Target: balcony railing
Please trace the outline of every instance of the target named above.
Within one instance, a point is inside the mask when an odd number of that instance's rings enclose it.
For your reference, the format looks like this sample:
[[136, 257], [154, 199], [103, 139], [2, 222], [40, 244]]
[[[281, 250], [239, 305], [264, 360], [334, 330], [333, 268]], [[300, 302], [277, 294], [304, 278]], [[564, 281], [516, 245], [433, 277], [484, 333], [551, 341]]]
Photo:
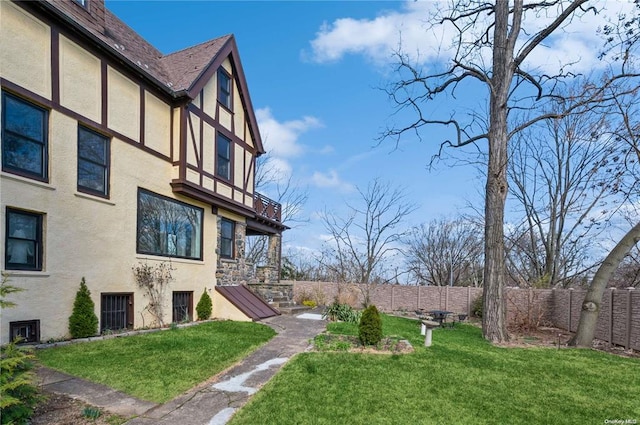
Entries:
[[274, 221], [281, 222], [281, 212], [282, 208], [280, 204], [259, 193], [254, 193], [254, 207], [257, 214], [261, 217]]

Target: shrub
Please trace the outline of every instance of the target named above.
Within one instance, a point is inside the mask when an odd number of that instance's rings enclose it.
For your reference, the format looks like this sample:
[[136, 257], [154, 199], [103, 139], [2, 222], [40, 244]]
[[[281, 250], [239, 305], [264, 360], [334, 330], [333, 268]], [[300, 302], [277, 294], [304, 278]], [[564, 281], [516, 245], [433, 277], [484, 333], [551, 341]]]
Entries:
[[315, 308], [317, 305], [315, 301], [311, 300], [304, 300], [302, 303], [303, 305], [308, 307]]
[[197, 317], [198, 320], [206, 320], [210, 318], [212, 313], [212, 301], [205, 288], [196, 307]]
[[371, 305], [366, 308], [362, 314], [358, 328], [360, 341], [364, 345], [374, 345], [380, 342], [382, 338], [382, 323], [380, 315], [375, 305]]
[[98, 319], [94, 312], [95, 306], [85, 282], [84, 276], [81, 281], [80, 286], [75, 298], [72, 315], [69, 318], [69, 331], [72, 338], [83, 338], [95, 335], [97, 334], [98, 323]]
[[144, 290], [144, 294], [149, 300], [146, 310], [154, 317], [158, 326], [164, 327], [164, 308], [165, 292], [170, 283], [174, 280], [172, 273], [175, 270], [170, 262], [164, 262], [151, 266], [146, 263], [140, 263], [132, 267], [134, 278], [138, 287]]
[[1, 424], [22, 424], [26, 423], [33, 413], [34, 408], [41, 399], [36, 386], [34, 385], [35, 377], [32, 371], [34, 355], [30, 350], [16, 346], [16, 340], [0, 348], [0, 406], [2, 407]]
[[[35, 384], [36, 378], [32, 371], [34, 354], [29, 349], [17, 347], [18, 339], [0, 347], [0, 424], [25, 424], [32, 415], [34, 408], [41, 399]], [[5, 300], [8, 294], [21, 291], [24, 289], [9, 285], [7, 275], [3, 273], [0, 282], [0, 308], [7, 308], [15, 306], [15, 303]]]
[[474, 317], [481, 318], [482, 318], [483, 314], [483, 298], [481, 294], [480, 296], [476, 297], [472, 303], [471, 306], [471, 313]]
[[353, 309], [350, 305], [346, 304], [341, 304], [337, 302], [334, 302], [324, 310], [323, 317], [331, 321], [340, 321], [357, 324], [360, 322], [361, 314], [360, 312]]

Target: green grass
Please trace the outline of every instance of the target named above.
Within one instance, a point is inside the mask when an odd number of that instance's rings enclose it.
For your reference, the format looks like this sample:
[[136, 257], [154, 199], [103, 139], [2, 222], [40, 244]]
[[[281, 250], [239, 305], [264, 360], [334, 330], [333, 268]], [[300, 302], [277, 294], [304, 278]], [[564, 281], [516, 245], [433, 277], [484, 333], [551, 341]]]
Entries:
[[[640, 421], [640, 404], [637, 399], [640, 388], [640, 361], [615, 356], [591, 350], [536, 348], [497, 348], [483, 340], [480, 329], [467, 325], [457, 325], [455, 329], [438, 329], [433, 332], [433, 346], [425, 349], [417, 322], [383, 315], [384, 335], [400, 335], [410, 340], [416, 350], [413, 354], [395, 355], [332, 353], [305, 353], [296, 357], [233, 418], [231, 425], [255, 424], [395, 424], [602, 424], [607, 419], [630, 419]], [[329, 332], [353, 334], [358, 331], [356, 326], [333, 322], [328, 327]]]
[[276, 332], [262, 324], [225, 321], [200, 324], [195, 326], [133, 336], [64, 346], [36, 351], [37, 358], [43, 365], [114, 388], [141, 399], [161, 403], [167, 401], [230, 366], [274, 336]]

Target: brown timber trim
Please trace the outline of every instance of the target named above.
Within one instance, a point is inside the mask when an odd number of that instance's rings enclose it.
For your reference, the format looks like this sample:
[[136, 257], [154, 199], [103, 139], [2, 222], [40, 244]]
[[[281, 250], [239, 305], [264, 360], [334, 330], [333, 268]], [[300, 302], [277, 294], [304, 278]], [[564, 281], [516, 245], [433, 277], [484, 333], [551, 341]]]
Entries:
[[285, 230], [289, 228], [278, 222], [272, 222], [264, 219], [252, 218], [247, 218], [246, 223], [247, 229], [254, 230], [260, 232], [264, 234], [281, 234]]
[[[200, 140], [196, 140], [191, 115], [188, 113], [187, 119], [188, 121], [191, 138], [191, 144], [194, 150], [194, 154], [196, 159], [196, 163], [199, 170], [203, 169], [202, 168], [201, 157], [202, 156], [198, 149], [198, 145], [200, 142]], [[187, 159], [185, 156], [185, 162]]]
[[171, 162], [170, 158], [163, 154], [142, 145], [136, 141], [120, 133], [108, 128], [107, 126], [96, 122], [65, 107], [58, 104], [55, 104], [51, 101], [3, 78], [0, 78], [0, 83], [2, 89], [16, 94], [34, 103], [49, 109], [57, 111], [89, 127], [92, 127], [106, 135], [117, 138], [126, 143], [137, 147], [145, 152], [165, 161]]
[[[199, 166], [202, 170], [204, 167], [204, 122], [201, 118], [199, 121], [200, 122], [200, 126], [199, 130], [200, 132], [199, 149], [200, 155]], [[202, 183], [202, 178], [201, 180], [201, 185]]]
[[145, 114], [146, 102], [145, 90], [142, 86], [138, 86], [140, 87], [140, 110], [139, 141], [142, 146], [146, 145], [145, 144], [145, 124], [146, 118]]
[[60, 59], [59, 36], [59, 30], [55, 27], [51, 27], [51, 53], [51, 99], [54, 104], [60, 104]]
[[21, 1], [14, 3], [32, 15], [74, 42], [99, 59], [105, 61], [134, 81], [149, 91], [157, 93], [159, 97], [169, 103], [173, 103], [185, 94], [174, 92], [162, 83], [146, 73], [138, 67], [94, 35], [73, 18], [67, 16], [61, 11], [50, 5], [45, 1]]
[[198, 108], [193, 103], [189, 103], [188, 106], [189, 112], [194, 114], [213, 127], [214, 127], [214, 130], [222, 132], [229, 138], [234, 142], [238, 144], [255, 155], [256, 153], [256, 148], [249, 145], [243, 140], [237, 136], [231, 131], [220, 124], [218, 120], [213, 118]]
[[[232, 82], [237, 82], [231, 89], [237, 89], [246, 118], [249, 120], [249, 129], [258, 155], [265, 153], [259, 131], [253, 107], [246, 83], [246, 78], [244, 74], [239, 56], [235, 39], [232, 35], [221, 48], [213, 61], [209, 64], [205, 70], [196, 80], [187, 93], [196, 93], [203, 89], [206, 84], [228, 56], [234, 73]], [[216, 115], [220, 105], [216, 101]], [[233, 101], [233, 92], [236, 90], [232, 90], [231, 96]], [[243, 127], [246, 127], [243, 122]]]
[[108, 125], [108, 65], [106, 61], [102, 60], [101, 61], [101, 109], [102, 107], [101, 114], [102, 126], [107, 127]]
[[187, 148], [186, 150], [187, 142], [187, 106], [180, 107], [180, 142], [179, 173], [179, 178], [186, 181], [187, 155]]
[[202, 187], [192, 182], [184, 180], [172, 180], [171, 185], [174, 193], [183, 195], [218, 207], [240, 215], [244, 217], [251, 217], [255, 216], [255, 211], [247, 206], [234, 201]]
[[169, 104], [170, 112], [170, 159], [173, 165], [176, 165], [174, 156], [174, 123], [175, 107], [170, 106]]

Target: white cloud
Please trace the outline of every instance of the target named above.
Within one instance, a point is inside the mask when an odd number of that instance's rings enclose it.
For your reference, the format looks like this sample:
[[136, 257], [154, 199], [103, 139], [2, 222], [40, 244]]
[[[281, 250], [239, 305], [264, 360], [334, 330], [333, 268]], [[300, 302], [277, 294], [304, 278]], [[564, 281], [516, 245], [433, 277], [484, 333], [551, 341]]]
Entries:
[[321, 188], [333, 188], [337, 189], [342, 192], [350, 192], [355, 189], [353, 185], [340, 179], [340, 178], [335, 170], [330, 170], [326, 173], [316, 172], [315, 171], [311, 178], [313, 184]]
[[256, 110], [256, 116], [263, 141], [265, 149], [270, 155], [281, 158], [292, 158], [301, 155], [304, 151], [303, 147], [298, 141], [300, 135], [313, 128], [321, 127], [321, 123], [316, 117], [306, 116], [301, 119], [281, 122], [277, 121], [274, 117], [269, 107]]
[[320, 127], [322, 123], [317, 118], [305, 115], [302, 119], [281, 122], [276, 119], [269, 108], [261, 108], [256, 110], [256, 117], [263, 141], [264, 147], [268, 154], [267, 160], [263, 163], [262, 167], [265, 167], [266, 183], [282, 183], [287, 181], [293, 174], [293, 166], [290, 164], [292, 159], [305, 153], [306, 149], [299, 141], [301, 135], [310, 129]]
[[[313, 61], [321, 63], [338, 61], [348, 54], [360, 55], [381, 66], [394, 62], [393, 53], [400, 47], [417, 64], [442, 63], [450, 59], [452, 43], [456, 40], [456, 32], [452, 25], [427, 26], [426, 19], [437, 14], [439, 8], [446, 7], [443, 2], [431, 1], [406, 1], [400, 10], [387, 11], [372, 19], [341, 18], [329, 23], [324, 23], [310, 43], [311, 48], [310, 57]], [[561, 65], [576, 62], [570, 69], [574, 72], [587, 72], [605, 66], [604, 62], [598, 60], [597, 56], [604, 42], [597, 32], [598, 27], [604, 25], [604, 16], [614, 16], [619, 11], [630, 11], [634, 6], [632, 2], [616, 2], [608, 1], [596, 5], [606, 9], [597, 14], [590, 12], [581, 17], [575, 17], [568, 28], [559, 30], [530, 55], [524, 65], [528, 70], [538, 69], [548, 73], [556, 73]], [[529, 12], [523, 24], [523, 34], [532, 34], [552, 21], [566, 4], [560, 3], [557, 10], [549, 8], [546, 15]], [[491, 53], [487, 51], [474, 56], [475, 63], [488, 68], [491, 64]], [[473, 34], [467, 34], [469, 39], [485, 29], [481, 20], [487, 16], [482, 16], [472, 26]], [[523, 45], [527, 41], [524, 36], [519, 44]]]

